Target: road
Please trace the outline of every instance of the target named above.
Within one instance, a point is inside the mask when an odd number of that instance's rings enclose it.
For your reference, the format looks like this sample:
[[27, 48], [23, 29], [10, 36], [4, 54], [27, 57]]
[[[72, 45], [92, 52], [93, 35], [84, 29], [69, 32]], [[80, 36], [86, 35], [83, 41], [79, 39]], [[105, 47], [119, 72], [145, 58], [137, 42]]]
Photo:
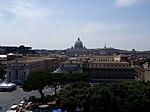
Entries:
[[[31, 96], [34, 96], [38, 98], [40, 97], [40, 95], [38, 91], [26, 92], [23, 91], [21, 87], [20, 89], [18, 86], [17, 90], [16, 90], [12, 92], [0, 92], [0, 107], [2, 107], [2, 111], [0, 109], [0, 112], [5, 112], [11, 107], [9, 106], [12, 106], [14, 104], [19, 104], [24, 98], [28, 99], [30, 95]], [[43, 91], [45, 95], [49, 95], [53, 93], [54, 91], [53, 89], [49, 88], [44, 90]]]

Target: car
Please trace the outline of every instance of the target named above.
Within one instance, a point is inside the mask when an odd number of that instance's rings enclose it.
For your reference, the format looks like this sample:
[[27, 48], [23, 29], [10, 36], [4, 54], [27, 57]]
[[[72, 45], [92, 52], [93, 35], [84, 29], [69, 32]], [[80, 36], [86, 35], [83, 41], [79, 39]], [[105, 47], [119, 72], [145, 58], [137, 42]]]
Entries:
[[19, 108], [18, 105], [15, 104], [11, 106], [6, 112], [19, 112]]
[[25, 106], [25, 101], [21, 101], [19, 104], [20, 108], [21, 107]]
[[20, 107], [20, 108], [19, 112], [25, 112], [23, 108], [24, 107]]

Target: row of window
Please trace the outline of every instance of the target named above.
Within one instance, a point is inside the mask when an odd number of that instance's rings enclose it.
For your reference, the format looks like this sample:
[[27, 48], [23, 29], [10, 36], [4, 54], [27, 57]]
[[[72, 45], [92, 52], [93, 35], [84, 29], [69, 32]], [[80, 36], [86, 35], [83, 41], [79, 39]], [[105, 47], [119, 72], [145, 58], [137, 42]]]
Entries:
[[[15, 79], [18, 79], [19, 77], [19, 72], [20, 71], [16, 70], [14, 76], [15, 74]], [[13, 72], [9, 71], [9, 78], [11, 78], [12, 73]], [[24, 78], [26, 78], [26, 72], [25, 71], [23, 72]]]
[[94, 79], [134, 79], [134, 77], [121, 77], [117, 76], [119, 77], [91, 77]]
[[93, 61], [110, 61], [108, 62], [113, 61], [114, 61], [114, 59], [93, 59]]
[[129, 65], [127, 64], [118, 64], [120, 65], [112, 64], [88, 64], [85, 66], [94, 67], [99, 67], [97, 66], [102, 67], [129, 67]]
[[112, 71], [112, 73], [108, 72], [91, 72], [90, 75], [92, 77], [117, 77], [115, 76], [119, 77], [117, 76], [122, 77], [128, 77], [133, 76], [136, 74], [134, 72], [130, 72], [124, 73], [126, 72], [122, 73], [120, 72], [116, 73], [118, 72], [113, 73]]
[[107, 68], [109, 69], [103, 69], [95, 68], [91, 68], [89, 69], [84, 69], [84, 71], [92, 71], [97, 72], [95, 71], [102, 72], [132, 72], [136, 70], [132, 69], [111, 69]]

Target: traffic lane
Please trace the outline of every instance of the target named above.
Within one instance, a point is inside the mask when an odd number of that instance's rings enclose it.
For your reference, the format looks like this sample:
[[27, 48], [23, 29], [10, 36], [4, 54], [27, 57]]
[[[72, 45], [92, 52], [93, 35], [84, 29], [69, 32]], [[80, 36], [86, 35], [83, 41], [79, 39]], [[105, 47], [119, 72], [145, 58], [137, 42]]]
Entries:
[[[0, 107], [2, 107], [2, 109], [4, 112], [10, 108], [10, 106], [12, 106], [14, 104], [18, 104], [23, 100], [25, 99], [23, 98], [27, 99], [31, 96], [36, 96], [34, 97], [39, 98], [40, 96], [39, 92], [37, 91], [28, 92], [24, 92], [22, 88], [16, 88], [18, 89], [12, 92], [0, 92]], [[45, 95], [49, 95], [54, 93], [54, 89], [50, 88], [46, 88], [48, 89], [44, 89], [43, 92]]]
[[25, 92], [21, 89], [23, 88], [16, 88], [18, 89], [12, 92], [0, 92], [0, 107], [2, 107], [2, 110], [5, 112], [7, 109], [8, 111], [8, 109], [11, 105], [19, 103], [19, 102], [24, 99], [21, 99], [25, 97], [24, 96], [30, 95], [31, 92]]

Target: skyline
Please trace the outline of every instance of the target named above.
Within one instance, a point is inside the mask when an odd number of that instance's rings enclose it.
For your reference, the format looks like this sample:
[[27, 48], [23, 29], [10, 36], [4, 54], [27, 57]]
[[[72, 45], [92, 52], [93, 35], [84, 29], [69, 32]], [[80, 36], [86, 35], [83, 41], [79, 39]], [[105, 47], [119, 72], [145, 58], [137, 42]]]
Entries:
[[23, 45], [27, 46], [31, 46], [35, 49], [41, 48], [44, 49], [66, 49], [72, 47], [79, 36], [81, 40], [87, 48], [102, 48], [106, 42], [108, 47], [115, 47], [113, 48], [132, 50], [130, 49], [143, 50], [150, 50], [149, 46], [150, 38], [150, 12], [149, 14], [150, 6], [150, 0], [88, 0], [43, 0], [45, 1], [40, 0], [0, 0], [0, 37], [1, 41], [0, 45], [5, 46], [9, 45], [16, 46]]

